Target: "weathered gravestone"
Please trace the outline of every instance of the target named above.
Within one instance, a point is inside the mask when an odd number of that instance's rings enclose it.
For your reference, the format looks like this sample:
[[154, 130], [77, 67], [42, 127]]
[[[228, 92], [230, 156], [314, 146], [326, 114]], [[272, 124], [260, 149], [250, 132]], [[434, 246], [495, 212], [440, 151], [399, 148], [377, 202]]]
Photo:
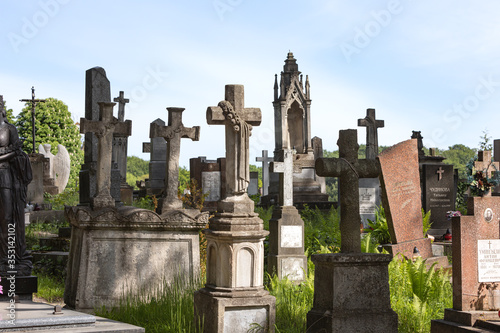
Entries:
[[262, 157], [257, 157], [256, 160], [258, 162], [262, 162], [262, 196], [266, 196], [268, 195], [269, 187], [270, 174], [269, 169], [269, 162], [270, 162], [274, 161], [272, 157], [268, 157], [268, 151], [266, 150], [262, 150]]
[[160, 216], [153, 211], [129, 206], [116, 207], [110, 193], [111, 161], [111, 149], [113, 132], [130, 133], [130, 121], [120, 122], [111, 115], [115, 103], [99, 103], [101, 110], [100, 121], [81, 120], [81, 132], [95, 131], [98, 139], [98, 147], [99, 154], [95, 188], [97, 195], [90, 200], [92, 206], [67, 207], [65, 211], [66, 219], [72, 224], [71, 244], [64, 300], [69, 307], [79, 309], [93, 309], [101, 306], [112, 307], [117, 306], [123, 295], [146, 293], [163, 288], [165, 283], [173, 283], [178, 278], [187, 280], [197, 277], [199, 273], [199, 230], [208, 223], [208, 214], [179, 209]]
[[[152, 195], [158, 196], [162, 193], [165, 187], [165, 176], [167, 153], [167, 145], [166, 140], [162, 137], [155, 137], [150, 139], [150, 143], [143, 143], [143, 152], [150, 153], [149, 172], [149, 178], [146, 182], [146, 191], [145, 195], [154, 196]], [[158, 118], [150, 124], [150, 128], [153, 126], [165, 126], [165, 123], [162, 119]]]
[[48, 163], [48, 159], [42, 154], [32, 153], [28, 155], [31, 164], [33, 179], [29, 184], [27, 188], [27, 203], [33, 203], [42, 204], [44, 201], [44, 182], [43, 184], [45, 164]]
[[388, 252], [394, 256], [400, 254], [411, 259], [417, 248], [423, 259], [427, 259], [428, 264], [437, 261], [439, 266], [448, 266], [448, 261], [446, 257], [432, 257], [431, 239], [424, 238], [421, 205], [421, 195], [418, 159], [417, 140], [413, 139], [405, 141], [386, 149], [378, 157], [381, 169], [382, 200], [392, 244], [384, 245]]
[[486, 331], [481, 329], [489, 328], [486, 332], [498, 331], [499, 327], [498, 320], [498, 312], [500, 305], [500, 198], [495, 196], [486, 196], [484, 197], [469, 197], [468, 202], [467, 215], [452, 218], [453, 234], [452, 252], [453, 256], [453, 309], [445, 309], [444, 320], [436, 320], [432, 322], [431, 332], [449, 332]]
[[272, 172], [280, 174], [280, 186], [279, 205], [276, 206], [269, 222], [269, 246], [268, 265], [267, 270], [269, 274], [276, 274], [279, 279], [287, 278], [289, 280], [297, 282], [304, 281], [307, 275], [307, 258], [304, 254], [304, 223], [298, 211], [293, 205], [293, 151], [287, 149], [282, 151], [278, 156], [278, 161], [271, 163]]
[[162, 126], [152, 123], [150, 129], [150, 138], [163, 137], [167, 143], [166, 169], [165, 172], [164, 195], [161, 211], [162, 213], [170, 210], [174, 210], [182, 208], [182, 202], [178, 197], [179, 179], [178, 181], [180, 148], [181, 138], [189, 138], [194, 141], [199, 141], [200, 127], [196, 126], [191, 128], [184, 127], [182, 120], [182, 113], [185, 108], [180, 108], [168, 107], [168, 126]]
[[275, 298], [264, 289], [263, 282], [264, 240], [268, 233], [263, 227], [263, 222], [254, 211], [254, 203], [246, 193], [249, 181], [249, 138], [253, 126], [258, 126], [261, 121], [260, 108], [244, 108], [244, 89], [242, 85], [225, 85], [225, 100], [220, 102], [217, 107], [208, 107], [207, 112], [207, 124], [225, 125], [226, 137], [226, 197], [218, 203], [217, 212], [210, 222], [210, 228], [205, 231], [207, 242], [207, 282], [204, 288], [197, 291], [194, 296], [195, 318], [204, 322], [204, 332], [246, 332], [255, 324], [259, 325], [267, 332], [274, 332], [275, 314]]
[[217, 202], [226, 196], [226, 187], [225, 183], [226, 175], [225, 171], [226, 169], [226, 158], [219, 158], [216, 160], [207, 160], [205, 156], [201, 156], [199, 157], [190, 159], [190, 179], [196, 181], [197, 187], [201, 189], [202, 193], [206, 195], [203, 210], [215, 211], [217, 207]]
[[341, 253], [312, 255], [312, 260], [315, 265], [315, 291], [313, 307], [307, 314], [307, 332], [397, 332], [398, 322], [397, 315], [391, 308], [390, 303], [388, 267], [392, 257], [386, 254], [361, 253], [361, 242], [359, 226], [361, 220], [359, 210], [359, 188], [358, 179], [366, 177], [375, 178], [380, 172], [380, 167], [377, 160], [358, 160], [357, 130], [341, 130], [339, 134], [339, 158], [319, 158], [316, 162], [316, 171], [320, 176], [331, 177], [339, 177], [339, 186], [341, 217], [340, 227], [341, 231]]
[[250, 172], [250, 180], [248, 188], [248, 195], [256, 195], [259, 193], [258, 190], [258, 172]]
[[455, 210], [455, 197], [454, 172], [453, 165], [442, 164], [444, 165], [423, 164], [423, 173], [424, 179], [422, 179], [423, 187], [423, 207], [426, 212], [431, 210], [432, 226], [433, 229], [445, 230], [451, 228], [451, 222], [447, 218], [447, 212]]
[[46, 144], [42, 145], [39, 145], [39, 153], [43, 154], [48, 159], [48, 163], [44, 163], [44, 184], [45, 192], [53, 195], [58, 194], [63, 192], [68, 182], [71, 169], [71, 163], [70, 156], [67, 150], [64, 146], [59, 144], [57, 147], [58, 151], [56, 155], [52, 154], [50, 144]]
[[[133, 187], [129, 185], [126, 180], [127, 164], [128, 136], [117, 133], [113, 137], [113, 155], [112, 160], [117, 166], [120, 173], [121, 180], [120, 183], [120, 196], [121, 200], [126, 204], [131, 205], [133, 200]], [[124, 98], [124, 92], [120, 90], [119, 96], [113, 99], [114, 101], [118, 103], [118, 122], [124, 122], [125, 112], [125, 104], [129, 103], [129, 99]]]
[[[368, 227], [368, 220], [375, 221], [375, 213], [377, 208], [381, 203], [381, 192], [379, 179], [377, 178], [360, 178], [359, 181], [360, 207], [360, 212], [364, 229]], [[366, 127], [366, 159], [373, 160], [378, 156], [378, 135], [377, 130], [384, 127], [384, 120], [377, 120], [375, 114], [375, 109], [371, 109], [367, 109], [367, 113], [366, 117], [362, 119], [358, 119], [358, 126]]]
[[[90, 198], [95, 197], [97, 189], [96, 188], [97, 183], [96, 181], [98, 157], [98, 139], [94, 133], [90, 132], [85, 134], [84, 149], [84, 159], [79, 176], [79, 185], [80, 205], [90, 205]], [[86, 71], [85, 111], [85, 119], [98, 122], [100, 113], [99, 102], [111, 102], [110, 83], [103, 68], [99, 67], [95, 67]], [[116, 164], [113, 164], [111, 173], [110, 192], [116, 204], [120, 204], [120, 190], [121, 176]]]

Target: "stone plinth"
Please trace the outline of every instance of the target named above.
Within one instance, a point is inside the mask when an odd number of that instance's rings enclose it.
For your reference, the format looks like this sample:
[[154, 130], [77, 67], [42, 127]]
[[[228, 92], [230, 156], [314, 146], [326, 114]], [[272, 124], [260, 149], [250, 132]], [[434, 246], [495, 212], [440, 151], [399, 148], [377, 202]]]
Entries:
[[28, 184], [26, 201], [28, 202], [41, 204], [44, 200], [43, 193], [44, 195], [44, 164], [50, 161], [42, 154], [31, 153], [33, 154], [29, 154], [30, 163], [31, 163], [33, 177], [32, 181]]
[[[15, 295], [19, 296], [19, 300], [32, 300], [32, 294], [37, 292], [37, 276], [15, 276], [14, 279], [10, 279], [10, 276], [2, 276], [0, 284], [3, 288], [3, 294], [0, 295], [0, 302], [6, 302], [10, 301], [12, 295], [10, 295], [11, 285], [14, 286], [13, 290], [15, 290]], [[7, 319], [6, 317], [2, 319]]]
[[306, 279], [307, 273], [307, 258], [304, 254], [304, 224], [297, 209], [292, 206], [283, 206], [274, 209], [272, 218], [269, 222], [270, 235], [269, 240], [269, 251], [267, 272], [272, 275], [276, 273], [280, 279], [287, 277], [288, 280], [300, 282]]
[[125, 206], [118, 208], [110, 208], [94, 211], [87, 207], [67, 207], [65, 213], [67, 219], [73, 226], [64, 300], [69, 307], [77, 309], [91, 309], [104, 305], [108, 307], [116, 306], [123, 295], [138, 293], [142, 290], [154, 290], [173, 280], [177, 277], [192, 278], [199, 275], [199, 231], [208, 223], [208, 215], [195, 210], [178, 210], [160, 216], [152, 211]]
[[311, 256], [315, 266], [315, 291], [315, 295], [313, 307], [307, 314], [307, 332], [397, 332], [398, 324], [397, 314], [391, 309], [388, 279], [388, 265], [392, 259], [392, 255], [361, 253], [338, 253], [334, 254], [319, 254]]

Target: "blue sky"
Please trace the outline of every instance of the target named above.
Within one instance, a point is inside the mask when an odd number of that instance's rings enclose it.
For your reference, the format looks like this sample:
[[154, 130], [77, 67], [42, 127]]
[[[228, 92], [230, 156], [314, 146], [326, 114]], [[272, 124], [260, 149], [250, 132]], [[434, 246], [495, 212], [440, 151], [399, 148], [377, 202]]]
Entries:
[[[499, 138], [500, 106], [500, 19], [500, 2], [492, 1], [298, 1], [218, 0], [188, 1], [147, 1], [42, 0], [38, 1], [2, 1], [0, 72], [0, 92], [16, 115], [24, 105], [17, 100], [30, 97], [30, 86], [35, 86], [38, 98], [54, 97], [66, 102], [76, 121], [84, 115], [85, 70], [97, 66], [105, 68], [115, 98], [122, 89], [131, 102], [126, 109], [126, 118], [133, 120], [133, 133], [129, 141], [129, 154], [148, 159], [150, 155], [142, 153], [142, 142], [149, 140], [149, 123], [158, 118], [167, 119], [166, 106], [184, 107], [183, 122], [186, 127], [201, 126], [200, 142], [182, 139], [180, 165], [188, 166], [190, 157], [206, 156], [210, 159], [225, 156], [223, 126], [206, 125], [205, 110], [224, 98], [224, 84], [245, 84], [245, 106], [261, 108], [263, 121], [260, 127], [254, 127], [250, 141], [252, 162], [265, 149], [274, 150], [273, 87], [275, 75], [281, 72], [288, 50], [292, 51], [303, 74], [309, 75], [312, 101], [311, 110], [312, 136], [322, 137], [324, 149], [335, 150], [339, 129], [357, 128], [357, 119], [365, 117], [367, 108], [376, 108], [377, 119], [385, 119], [385, 127], [379, 130], [379, 145], [391, 145], [410, 138], [412, 130], [422, 130], [425, 146], [445, 148], [458, 142], [476, 148], [485, 129], [494, 139]], [[358, 128], [359, 143], [365, 143], [365, 129]]]

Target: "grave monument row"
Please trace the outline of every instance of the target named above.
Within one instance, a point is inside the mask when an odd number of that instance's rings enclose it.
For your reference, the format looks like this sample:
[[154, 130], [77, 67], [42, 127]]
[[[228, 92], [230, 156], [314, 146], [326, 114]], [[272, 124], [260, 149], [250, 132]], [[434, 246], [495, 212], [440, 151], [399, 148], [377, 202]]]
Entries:
[[247, 332], [253, 324], [258, 324], [267, 332], [274, 332], [275, 314], [275, 299], [263, 287], [264, 261], [264, 240], [268, 233], [263, 227], [263, 222], [254, 211], [254, 203], [246, 193], [250, 179], [249, 170], [249, 139], [252, 127], [260, 125], [261, 119], [260, 108], [244, 108], [244, 87], [240, 85], [225, 85], [225, 100], [221, 101], [217, 107], [208, 107], [207, 112], [207, 124], [224, 125], [225, 129], [226, 161], [226, 194], [218, 203], [216, 215], [211, 219], [209, 229], [205, 230], [207, 242], [207, 281], [205, 287], [197, 291], [194, 296], [195, 318], [204, 323], [204, 332]]
[[[65, 207], [65, 217], [72, 224], [71, 245], [68, 264], [68, 275], [65, 288], [64, 301], [68, 307], [78, 309], [91, 309], [102, 306], [110, 307], [117, 306], [123, 295], [134, 294], [151, 291], [162, 288], [164, 283], [172, 283], [178, 277], [186, 280], [193, 279], [199, 275], [199, 232], [208, 222], [208, 214], [182, 209], [177, 205], [159, 215], [153, 211], [129, 206], [116, 207], [115, 200], [111, 195], [112, 136], [117, 132], [128, 136], [131, 132], [131, 122], [127, 120], [122, 122], [113, 116], [114, 102], [99, 102], [100, 111], [95, 120], [81, 119], [81, 133], [93, 133], [98, 140], [96, 147], [98, 151], [95, 180], [96, 184], [88, 184], [96, 189], [94, 197], [89, 198], [90, 205], [81, 205], [74, 207]], [[169, 178], [176, 171], [174, 167], [166, 171]], [[172, 160], [178, 162], [178, 156], [172, 148], [173, 155]]]

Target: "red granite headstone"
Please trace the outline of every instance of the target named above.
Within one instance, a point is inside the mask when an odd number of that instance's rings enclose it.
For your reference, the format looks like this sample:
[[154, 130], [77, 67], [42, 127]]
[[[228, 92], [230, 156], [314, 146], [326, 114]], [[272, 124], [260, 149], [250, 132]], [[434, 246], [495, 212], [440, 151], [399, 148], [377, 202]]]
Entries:
[[425, 259], [432, 256], [431, 240], [423, 237], [423, 230], [421, 208], [421, 196], [417, 140], [411, 139], [395, 145], [383, 151], [378, 157], [380, 162], [381, 170], [380, 178], [382, 189], [382, 200], [389, 229], [391, 235], [392, 245], [386, 247], [388, 251], [394, 255], [400, 253], [407, 257], [411, 258], [415, 247], [420, 251], [420, 255]]

